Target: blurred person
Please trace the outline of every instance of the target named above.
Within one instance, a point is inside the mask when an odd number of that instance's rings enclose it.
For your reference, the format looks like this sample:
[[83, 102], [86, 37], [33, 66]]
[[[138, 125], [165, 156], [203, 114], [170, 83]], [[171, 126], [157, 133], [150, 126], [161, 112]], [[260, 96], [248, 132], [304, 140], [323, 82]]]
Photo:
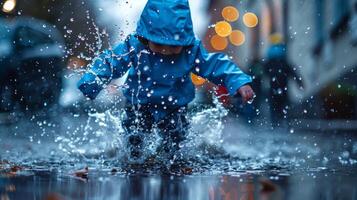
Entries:
[[280, 34], [276, 33], [271, 36], [271, 45], [268, 51], [266, 62], [264, 64], [264, 72], [268, 77], [270, 81], [270, 87], [269, 98], [271, 117], [272, 126], [277, 127], [281, 126], [283, 122], [287, 120], [288, 116], [288, 111], [290, 108], [290, 104], [288, 94], [288, 80], [292, 79], [296, 81], [301, 89], [304, 87], [303, 83], [301, 79], [296, 72], [294, 68], [288, 60], [286, 51], [286, 47], [284, 43]]
[[[262, 83], [264, 75], [264, 66], [263, 62], [256, 58], [252, 60], [249, 65], [249, 71], [252, 76], [253, 80], [252, 85], [253, 90], [258, 94], [262, 94], [263, 92], [262, 86], [263, 87]], [[261, 97], [263, 95], [260, 95], [255, 99], [253, 104], [256, 109], [259, 109], [262, 100]]]
[[106, 50], [96, 58], [91, 66], [78, 83], [78, 87], [84, 95], [94, 100], [99, 92], [114, 79], [121, 77], [129, 70], [129, 74], [126, 83], [127, 87], [124, 92], [127, 102], [126, 111], [126, 118], [123, 122], [124, 129], [129, 134], [128, 143], [131, 158], [138, 161], [141, 159], [143, 145], [142, 134], [149, 134], [153, 128], [157, 127], [163, 140], [161, 147], [157, 151], [167, 153], [171, 159], [174, 154], [179, 148], [179, 143], [184, 140], [189, 124], [186, 118], [187, 106], [195, 97], [195, 89], [190, 77], [192, 72], [211, 81], [216, 84], [225, 86], [229, 91], [230, 95], [240, 95], [245, 103], [254, 97], [253, 89], [248, 85], [251, 81], [251, 77], [242, 72], [239, 67], [230, 60], [227, 55], [220, 53], [208, 53], [200, 41], [195, 36], [193, 31], [192, 22], [188, 0], [149, 0], [142, 13], [135, 33], [131, 34], [120, 44], [112, 50]]

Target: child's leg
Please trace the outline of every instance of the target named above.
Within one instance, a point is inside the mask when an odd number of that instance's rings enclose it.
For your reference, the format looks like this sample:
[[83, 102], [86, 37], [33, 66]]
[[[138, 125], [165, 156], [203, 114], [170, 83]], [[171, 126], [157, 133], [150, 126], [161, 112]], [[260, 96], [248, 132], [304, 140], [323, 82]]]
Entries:
[[169, 154], [170, 155], [174, 155], [176, 151], [180, 149], [180, 143], [185, 140], [186, 136], [189, 126], [189, 124], [186, 117], [187, 112], [187, 108], [183, 107], [183, 108], [178, 109], [173, 112], [166, 117], [161, 121], [157, 125], [160, 130], [161, 135], [163, 140], [162, 144], [159, 150]]
[[130, 155], [132, 158], [136, 159], [141, 157], [143, 149], [143, 138], [145, 134], [150, 134], [154, 120], [153, 116], [152, 115], [148, 110], [143, 107], [141, 108], [127, 107], [125, 110], [127, 115], [125, 120], [124, 120], [122, 125], [126, 132], [127, 136], [127, 148], [129, 149]]

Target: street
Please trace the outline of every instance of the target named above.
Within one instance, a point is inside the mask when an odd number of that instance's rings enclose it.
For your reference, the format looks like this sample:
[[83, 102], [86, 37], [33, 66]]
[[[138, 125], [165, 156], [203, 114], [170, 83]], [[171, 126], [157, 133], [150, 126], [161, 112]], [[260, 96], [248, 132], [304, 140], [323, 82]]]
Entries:
[[[121, 168], [120, 154], [121, 150], [113, 152], [109, 155], [107, 148], [117, 143], [113, 138], [118, 134], [108, 132], [103, 135], [98, 134], [110, 121], [100, 121], [106, 114], [89, 117], [85, 114], [81, 115], [77, 114], [63, 113], [57, 117], [44, 120], [20, 121], [14, 124], [1, 125], [1, 164], [0, 191], [3, 199], [22, 199], [29, 195], [36, 199], [44, 199], [49, 195], [54, 195], [61, 199], [130, 199], [188, 199], [356, 199], [357, 191], [356, 183], [357, 147], [356, 136], [350, 133], [330, 133], [328, 138], [324, 132], [296, 132], [292, 130], [271, 130], [262, 128], [252, 129], [232, 118], [226, 117], [220, 119], [224, 126], [222, 136], [223, 142], [207, 144], [196, 149], [197, 157], [190, 163], [193, 168], [193, 173], [187, 174], [162, 174], [158, 171], [132, 172], [128, 173]], [[59, 142], [58, 137], [65, 137], [75, 132], [83, 141], [76, 143], [76, 147], [64, 147], [66, 141]], [[96, 135], [80, 135], [78, 131], [86, 129], [86, 125], [91, 120], [97, 123], [91, 123], [92, 130]], [[88, 167], [85, 177], [75, 172]], [[94, 150], [82, 153], [87, 148]], [[82, 149], [81, 153], [72, 150]], [[92, 153], [96, 148], [97, 154]]]

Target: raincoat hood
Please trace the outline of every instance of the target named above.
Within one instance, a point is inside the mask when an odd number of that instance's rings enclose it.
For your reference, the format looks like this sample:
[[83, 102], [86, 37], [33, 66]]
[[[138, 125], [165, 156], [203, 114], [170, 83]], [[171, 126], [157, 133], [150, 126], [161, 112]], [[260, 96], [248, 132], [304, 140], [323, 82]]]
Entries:
[[136, 34], [147, 39], [156, 43], [167, 45], [184, 46], [189, 46], [194, 44], [195, 40], [195, 36], [193, 30], [193, 25], [190, 10], [189, 4], [188, 0], [149, 0], [145, 7], [143, 11], [137, 27]]

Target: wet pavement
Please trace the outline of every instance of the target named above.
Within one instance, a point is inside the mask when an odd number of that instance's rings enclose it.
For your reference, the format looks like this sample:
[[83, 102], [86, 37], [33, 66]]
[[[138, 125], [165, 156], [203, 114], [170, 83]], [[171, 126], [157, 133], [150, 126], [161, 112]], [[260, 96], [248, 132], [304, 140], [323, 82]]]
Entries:
[[2, 199], [6, 199], [5, 196], [9, 199], [45, 199], [55, 195], [60, 199], [150, 199], [154, 200], [161, 199], [242, 199], [347, 199], [357, 199], [356, 182], [357, 178], [344, 173], [324, 171], [316, 172], [302, 172], [290, 174], [279, 173], [237, 172], [224, 175], [201, 175], [179, 176], [137, 175], [112, 174], [111, 172], [94, 172], [85, 180], [62, 174], [55, 172], [37, 171], [10, 178], [10, 177], [0, 179], [1, 187]]
[[[90, 119], [84, 114], [64, 114], [50, 118], [30, 118], [11, 124], [0, 124], [0, 199], [141, 199], [301, 199], [357, 199], [357, 136], [353, 133], [329, 132], [298, 132], [292, 129], [273, 130], [262, 128], [248, 128], [232, 118], [223, 118], [221, 122], [225, 125], [222, 136], [222, 141], [201, 147], [195, 151], [200, 151], [191, 164], [192, 173], [163, 174], [158, 171], [133, 172], [129, 173], [121, 168], [118, 152], [108, 153], [107, 149], [119, 143], [108, 142], [117, 136], [113, 130], [107, 134], [102, 133], [112, 129], [113, 125], [104, 120], [103, 116]], [[92, 124], [90, 132], [95, 132], [95, 135], [84, 137], [87, 127], [88, 122]], [[93, 149], [106, 153], [93, 154]], [[218, 130], [222, 127], [212, 122]], [[87, 171], [76, 171], [89, 167]], [[68, 143], [77, 139], [81, 142]], [[70, 140], [58, 139], [59, 136]], [[212, 148], [218, 144], [221, 148]], [[104, 139], [107, 143], [101, 143]], [[212, 136], [208, 134], [203, 137]]]

